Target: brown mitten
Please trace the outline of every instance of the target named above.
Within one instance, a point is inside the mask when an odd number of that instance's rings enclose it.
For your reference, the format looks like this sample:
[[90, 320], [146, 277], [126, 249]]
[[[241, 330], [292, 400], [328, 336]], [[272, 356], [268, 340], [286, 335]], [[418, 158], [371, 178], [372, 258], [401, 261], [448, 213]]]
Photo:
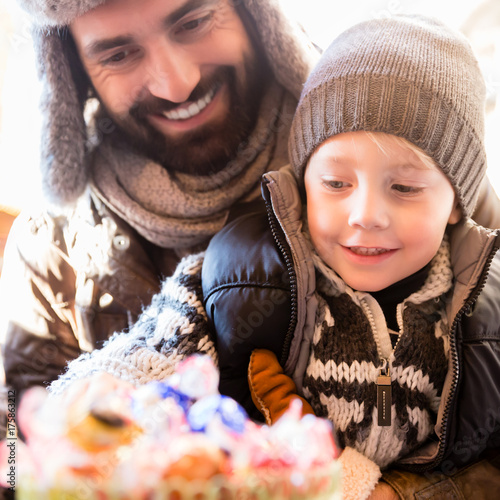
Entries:
[[315, 414], [309, 403], [303, 398], [298, 395], [296, 386], [294, 382], [289, 376], [285, 375], [282, 368], [273, 352], [263, 349], [257, 349], [252, 352], [249, 365], [248, 374], [248, 378], [252, 399], [255, 405], [264, 416], [268, 425], [277, 421], [288, 408], [292, 400], [297, 399], [302, 400], [302, 414]]

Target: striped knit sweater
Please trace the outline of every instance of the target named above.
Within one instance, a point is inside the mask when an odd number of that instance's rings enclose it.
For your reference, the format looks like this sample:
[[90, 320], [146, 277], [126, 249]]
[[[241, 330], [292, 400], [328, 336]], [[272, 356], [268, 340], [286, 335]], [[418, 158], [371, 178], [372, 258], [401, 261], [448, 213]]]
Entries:
[[164, 281], [161, 292], [154, 296], [152, 303], [146, 308], [137, 322], [128, 332], [114, 334], [101, 349], [82, 355], [70, 363], [66, 372], [49, 386], [49, 391], [54, 394], [60, 393], [73, 381], [87, 377], [99, 371], [105, 371], [116, 377], [138, 386], [154, 380], [162, 380], [171, 375], [180, 361], [194, 353], [201, 353], [209, 355], [217, 365], [217, 356], [202, 301], [201, 274], [204, 253], [185, 257], [178, 266], [175, 273]]
[[[341, 445], [353, 448], [383, 468], [417, 447], [432, 433], [446, 372], [449, 348], [445, 309], [445, 302], [452, 285], [452, 274], [449, 257], [449, 245], [445, 240], [433, 261], [428, 277], [422, 288], [399, 305], [397, 313], [400, 330], [397, 344], [393, 350], [389, 334], [381, 308], [370, 294], [353, 291], [315, 255], [318, 278], [317, 296], [319, 301], [312, 347], [304, 381], [304, 393], [318, 416], [326, 417], [333, 421], [338, 433]], [[392, 389], [391, 426], [379, 426], [377, 418], [377, 378], [385, 366], [389, 367]]]

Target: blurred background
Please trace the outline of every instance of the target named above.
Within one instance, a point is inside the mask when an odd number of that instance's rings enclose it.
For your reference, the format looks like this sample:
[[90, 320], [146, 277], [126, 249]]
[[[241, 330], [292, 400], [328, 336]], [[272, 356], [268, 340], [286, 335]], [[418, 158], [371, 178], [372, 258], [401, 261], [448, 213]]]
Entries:
[[[325, 49], [331, 40], [345, 29], [359, 21], [371, 18], [387, 17], [403, 13], [421, 13], [439, 18], [450, 26], [461, 30], [469, 39], [479, 60], [487, 85], [488, 96], [487, 101], [486, 143], [489, 166], [488, 174], [496, 191], [500, 194], [500, 93], [500, 0], [308, 0], [279, 0], [291, 18], [296, 19], [314, 42]], [[27, 15], [18, 8], [16, 0], [0, 0], [0, 273], [5, 240], [13, 219], [23, 207], [39, 201], [38, 144], [40, 121], [38, 110], [39, 85], [36, 78], [34, 58], [30, 37], [30, 24]]]

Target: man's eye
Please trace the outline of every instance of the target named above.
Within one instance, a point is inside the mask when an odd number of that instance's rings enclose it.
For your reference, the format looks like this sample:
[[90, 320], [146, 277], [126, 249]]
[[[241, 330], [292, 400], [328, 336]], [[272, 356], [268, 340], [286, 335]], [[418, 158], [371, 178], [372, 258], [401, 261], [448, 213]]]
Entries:
[[123, 62], [128, 58], [129, 58], [138, 52], [137, 50], [121, 50], [121, 51], [113, 54], [102, 61], [103, 66], [104, 65], [110, 65], [119, 64]]
[[176, 34], [186, 33], [195, 31], [201, 28], [212, 19], [213, 15], [212, 13], [209, 13], [204, 16], [185, 22], [179, 26], [177, 30], [176, 29]]
[[196, 19], [183, 24], [181, 28], [186, 31], [188, 31], [193, 30], [197, 28], [205, 22], [209, 20], [211, 16], [211, 14], [210, 14], [200, 18]]
[[125, 52], [121, 52], [116, 54], [115, 54], [107, 59], [106, 61], [109, 62], [119, 62], [126, 58], [126, 54]]

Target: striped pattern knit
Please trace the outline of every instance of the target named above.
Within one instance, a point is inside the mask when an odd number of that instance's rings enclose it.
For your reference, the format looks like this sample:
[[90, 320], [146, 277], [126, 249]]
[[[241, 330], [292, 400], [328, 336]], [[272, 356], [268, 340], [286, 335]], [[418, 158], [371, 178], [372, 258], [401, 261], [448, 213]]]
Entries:
[[[444, 301], [451, 286], [452, 278], [449, 260], [449, 248], [445, 241], [434, 261], [428, 278], [422, 289], [406, 299], [399, 309], [400, 333], [396, 348], [392, 350], [382, 311], [370, 294], [352, 291], [333, 271], [318, 272], [318, 287], [317, 294], [319, 305], [310, 356], [304, 380], [304, 393], [318, 416], [329, 418], [335, 425], [341, 445], [352, 447], [383, 468], [414, 449], [433, 432], [433, 427], [447, 370], [448, 336], [444, 310]], [[385, 362], [389, 365], [392, 384], [391, 426], [378, 426], [376, 400], [377, 394], [376, 381]]]
[[178, 363], [193, 353], [209, 354], [217, 365], [218, 360], [202, 301], [201, 274], [204, 252], [184, 258], [172, 276], [164, 281], [161, 292], [154, 297], [151, 305], [146, 308], [137, 322], [129, 331], [116, 334], [110, 338], [103, 348], [81, 356], [69, 364], [66, 372], [48, 388], [53, 395], [62, 392], [72, 381], [87, 377], [98, 371], [105, 371], [116, 377], [140, 386], [150, 381], [165, 379], [174, 372]]

